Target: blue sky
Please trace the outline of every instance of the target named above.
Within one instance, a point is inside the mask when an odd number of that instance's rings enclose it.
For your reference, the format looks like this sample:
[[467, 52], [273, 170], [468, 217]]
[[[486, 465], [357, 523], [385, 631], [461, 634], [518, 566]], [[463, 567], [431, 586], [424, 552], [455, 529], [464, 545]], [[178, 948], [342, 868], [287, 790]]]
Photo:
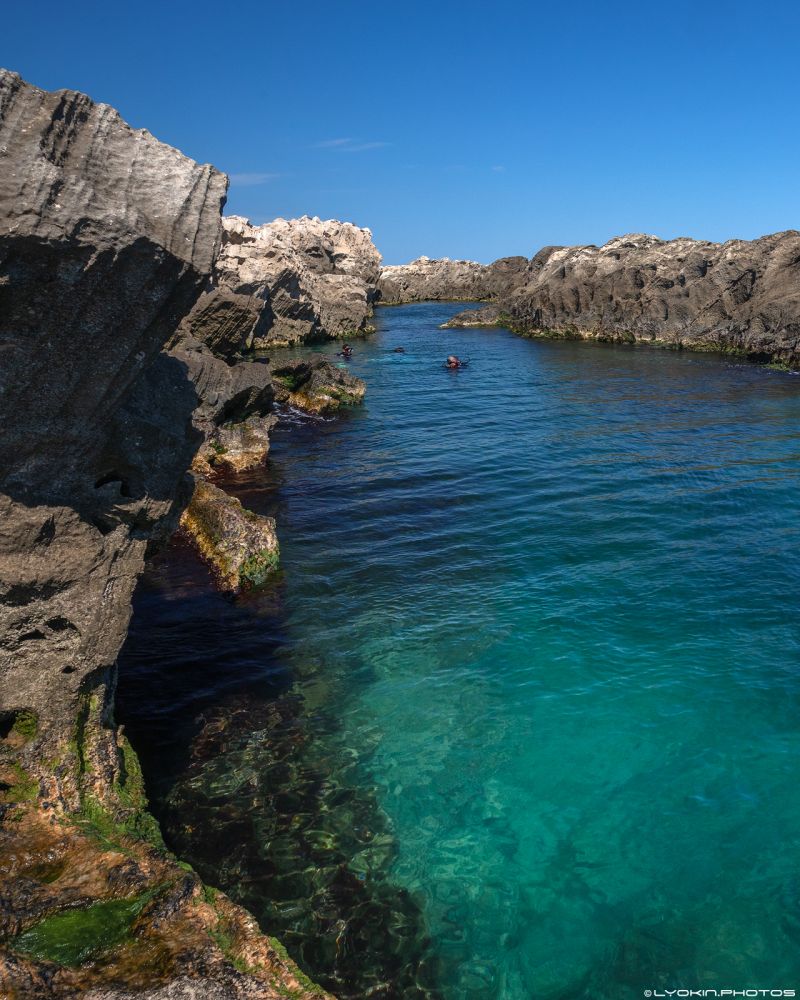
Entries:
[[800, 227], [800, 5], [787, 2], [584, 2], [539, 4], [520, 0], [373, 2], [200, 2], [14, 2], [3, 11], [0, 62], [43, 88], [78, 88], [117, 107], [125, 118], [199, 160], [212, 162], [233, 176], [227, 209], [257, 221], [307, 214], [346, 219], [371, 228], [388, 264], [423, 254], [489, 260], [512, 253], [529, 256], [546, 244], [600, 243], [621, 232], [640, 231], [720, 240]]

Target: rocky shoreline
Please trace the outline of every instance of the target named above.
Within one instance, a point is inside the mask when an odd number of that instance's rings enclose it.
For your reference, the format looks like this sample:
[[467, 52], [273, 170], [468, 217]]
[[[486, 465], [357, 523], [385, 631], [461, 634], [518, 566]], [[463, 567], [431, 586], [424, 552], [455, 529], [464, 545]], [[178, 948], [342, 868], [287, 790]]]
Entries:
[[45, 92], [0, 69], [0, 410], [5, 428], [0, 447], [0, 670], [0, 992], [9, 997], [157, 998], [324, 997], [247, 912], [210, 887], [166, 848], [148, 808], [138, 757], [114, 718], [117, 657], [128, 630], [132, 594], [146, 559], [182, 525], [224, 589], [263, 587], [279, 567], [279, 527], [272, 518], [250, 512], [224, 489], [221, 477], [265, 462], [278, 405], [324, 415], [363, 401], [365, 384], [319, 355], [275, 361], [264, 355], [279, 348], [369, 333], [373, 307], [432, 299], [487, 302], [484, 308], [454, 316], [446, 326], [504, 325], [526, 336], [568, 337], [724, 352], [793, 367], [800, 364], [800, 232], [719, 244], [631, 235], [597, 247], [546, 248], [531, 258], [504, 258], [491, 264], [421, 258], [408, 265], [383, 267], [368, 229], [309, 217], [254, 226], [241, 217], [222, 218], [228, 180], [213, 167], [196, 163], [77, 91]]
[[[277, 397], [323, 410], [363, 398], [364, 385], [321, 360], [300, 362], [286, 372], [239, 357], [248, 348], [286, 340], [284, 322], [310, 316], [298, 340], [362, 330], [371, 309], [368, 274], [363, 279], [340, 245], [353, 235], [313, 219], [281, 224], [273, 258], [281, 260], [277, 277], [250, 290], [249, 308], [258, 321], [243, 339], [225, 321], [243, 289], [222, 290], [220, 249], [234, 245], [224, 234], [247, 232], [241, 219], [222, 229], [227, 178], [123, 122], [114, 110], [79, 93], [42, 91], [0, 70], [0, 405], [3, 415], [0, 558], [0, 623], [4, 636], [0, 700], [0, 991], [8, 997], [323, 997], [245, 911], [211, 888], [167, 850], [150, 815], [136, 755], [114, 720], [116, 658], [128, 628], [133, 590], [149, 550], [169, 537], [190, 500], [209, 556], [218, 555], [222, 537], [208, 531], [215, 515], [197, 510], [208, 493], [229, 510], [224, 494], [207, 481], [222, 458], [233, 467], [263, 460]], [[256, 522], [240, 508], [240, 518], [257, 527], [244, 541], [246, 552], [235, 585], [259, 585], [276, 568], [275, 523]], [[338, 310], [338, 294], [346, 288], [357, 305]], [[314, 254], [318, 227], [335, 230]]]
[[756, 361], [794, 368], [800, 366], [800, 231], [787, 231], [751, 241], [733, 240], [720, 244], [683, 238], [667, 241], [638, 233], [619, 237], [602, 246], [546, 247], [526, 263], [523, 258], [507, 258], [486, 266], [466, 261], [429, 261], [426, 257], [406, 265], [383, 268], [379, 285], [379, 301], [412, 302], [427, 298], [492, 302], [484, 309], [456, 315], [445, 326], [503, 325], [524, 336], [603, 341], [726, 353]]

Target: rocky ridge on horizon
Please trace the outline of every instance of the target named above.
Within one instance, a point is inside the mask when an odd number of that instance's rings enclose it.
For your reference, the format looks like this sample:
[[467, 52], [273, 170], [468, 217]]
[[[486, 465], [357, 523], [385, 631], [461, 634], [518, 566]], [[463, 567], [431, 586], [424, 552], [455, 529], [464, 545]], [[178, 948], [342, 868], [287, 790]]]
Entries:
[[502, 258], [488, 265], [469, 260], [433, 259], [423, 256], [407, 264], [383, 266], [380, 270], [378, 285], [378, 300], [383, 306], [425, 301], [480, 301], [493, 299], [506, 294], [524, 278], [528, 260], [522, 256]]

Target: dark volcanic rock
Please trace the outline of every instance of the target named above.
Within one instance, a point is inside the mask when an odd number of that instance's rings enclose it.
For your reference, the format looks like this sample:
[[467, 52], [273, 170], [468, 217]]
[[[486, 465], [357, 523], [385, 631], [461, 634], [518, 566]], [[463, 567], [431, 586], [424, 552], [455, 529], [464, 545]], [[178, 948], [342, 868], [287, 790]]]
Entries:
[[525, 277], [528, 260], [523, 257], [502, 258], [488, 265], [470, 261], [443, 259], [435, 260], [421, 257], [409, 264], [388, 266], [381, 268], [379, 287], [379, 301], [384, 304], [398, 304], [429, 300], [475, 301], [492, 300], [508, 295]]
[[800, 233], [790, 230], [751, 241], [734, 240], [721, 244], [684, 239], [665, 241], [639, 233], [617, 238], [601, 247], [544, 248], [531, 261], [525, 282], [501, 302], [514, 327], [526, 332], [554, 331], [587, 338], [651, 343], [695, 349], [731, 351], [763, 360], [772, 359], [789, 364], [800, 363]]

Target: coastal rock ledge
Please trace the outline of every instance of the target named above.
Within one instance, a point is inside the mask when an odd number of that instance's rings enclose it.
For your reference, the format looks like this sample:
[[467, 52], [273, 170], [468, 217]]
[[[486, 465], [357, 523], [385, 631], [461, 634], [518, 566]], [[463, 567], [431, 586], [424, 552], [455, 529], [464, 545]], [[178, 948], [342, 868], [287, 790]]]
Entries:
[[[210, 280], [220, 241], [226, 177], [124, 123], [113, 109], [72, 91], [45, 92], [0, 69], [0, 531], [0, 930], [0, 996], [18, 999], [82, 996], [88, 1000], [324, 997], [257, 926], [255, 920], [170, 855], [149, 812], [137, 757], [112, 717], [116, 659], [128, 627], [131, 597], [149, 543], [172, 532], [193, 488], [187, 471], [206, 431], [192, 422], [199, 398], [184, 359], [163, 350]], [[259, 409], [272, 397], [269, 372], [234, 389], [236, 403]], [[211, 375], [212, 360], [198, 348], [193, 363], [206, 374], [206, 391], [227, 383], [221, 372]], [[223, 418], [216, 390], [205, 401], [204, 419]]]
[[[786, 231], [751, 241], [733, 240], [720, 244], [686, 238], [665, 241], [651, 235], [631, 234], [615, 238], [602, 246], [545, 247], [520, 269], [507, 273], [507, 258], [486, 266], [466, 262], [430, 261], [383, 269], [380, 284], [382, 301], [417, 301], [423, 298], [489, 300], [493, 307], [457, 314], [445, 326], [502, 325], [529, 336], [650, 344], [663, 347], [720, 352], [795, 368], [800, 366], [800, 232]], [[506, 273], [507, 281], [498, 283], [497, 273]]]

